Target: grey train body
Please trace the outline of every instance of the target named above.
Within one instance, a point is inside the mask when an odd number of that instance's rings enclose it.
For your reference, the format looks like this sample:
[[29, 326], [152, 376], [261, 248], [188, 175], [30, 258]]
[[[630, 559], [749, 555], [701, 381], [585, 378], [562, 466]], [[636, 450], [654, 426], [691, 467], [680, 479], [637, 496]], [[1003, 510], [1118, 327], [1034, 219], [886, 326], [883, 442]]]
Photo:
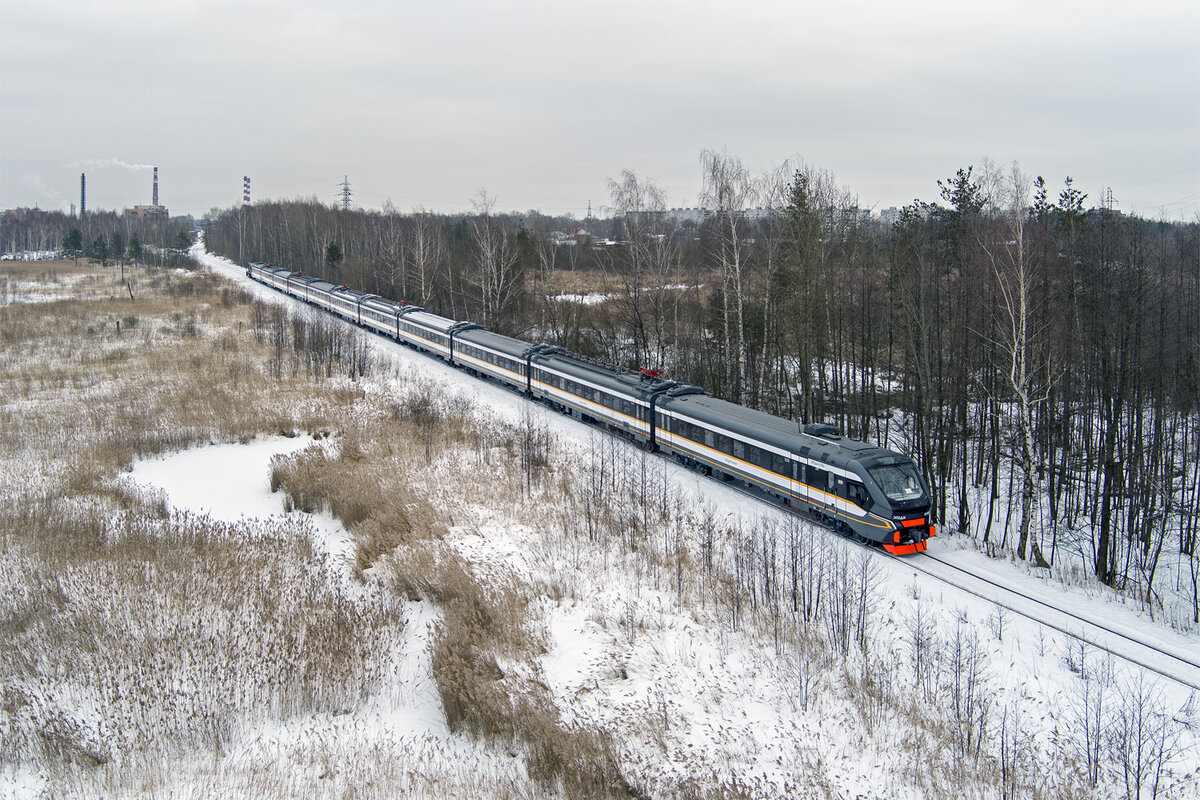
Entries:
[[532, 344], [484, 329], [475, 323], [452, 320], [411, 305], [391, 301], [271, 265], [253, 262], [247, 271], [250, 278], [484, 378], [491, 379], [587, 423], [613, 430], [646, 447], [720, 480], [736, 483], [862, 541], [878, 543], [894, 554], [922, 552], [936, 532], [930, 516], [930, 491], [915, 464], [906, 455], [845, 437], [830, 425], [804, 425], [712, 397], [699, 387], [661, 379], [656, 372], [618, 369], [546, 344]]

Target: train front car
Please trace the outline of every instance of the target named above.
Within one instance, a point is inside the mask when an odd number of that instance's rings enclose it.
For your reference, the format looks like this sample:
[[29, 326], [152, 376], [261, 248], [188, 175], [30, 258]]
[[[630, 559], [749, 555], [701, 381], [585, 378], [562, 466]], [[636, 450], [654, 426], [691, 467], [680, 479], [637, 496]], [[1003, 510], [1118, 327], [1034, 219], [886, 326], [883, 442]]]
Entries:
[[931, 513], [931, 496], [927, 485], [914, 462], [902, 454], [880, 449], [877, 453], [865, 456], [857, 462], [859, 472], [867, 478], [864, 482], [870, 494], [874, 511], [892, 521], [895, 530], [881, 543], [886, 550], [897, 555], [924, 552], [927, 548], [927, 540], [937, 534]]
[[807, 425], [800, 428], [797, 423], [720, 400], [689, 387], [680, 391], [668, 391], [656, 400], [656, 435], [659, 449], [722, 480], [730, 481], [768, 496], [832, 528], [861, 541], [876, 543], [895, 555], [922, 552], [934, 530], [929, 524], [930, 494], [912, 460], [898, 453], [842, 436], [833, 425]]
[[925, 552], [928, 538], [936, 533], [930, 518], [931, 502], [929, 489], [914, 462], [903, 454], [843, 436], [835, 426], [824, 424], [804, 425], [798, 437], [798, 454], [805, 463], [804, 471], [810, 502], [824, 521], [862, 541], [876, 542], [891, 554], [900, 555]]

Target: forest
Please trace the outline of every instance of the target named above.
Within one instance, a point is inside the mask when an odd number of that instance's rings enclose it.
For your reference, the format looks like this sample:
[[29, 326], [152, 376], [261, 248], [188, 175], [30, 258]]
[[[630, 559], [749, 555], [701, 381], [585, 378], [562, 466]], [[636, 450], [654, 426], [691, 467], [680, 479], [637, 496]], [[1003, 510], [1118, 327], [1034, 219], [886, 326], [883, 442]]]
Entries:
[[80, 217], [38, 209], [18, 209], [4, 214], [0, 223], [0, 254], [23, 254], [52, 253], [65, 258], [75, 259], [86, 257], [104, 265], [134, 263], [156, 266], [181, 266], [187, 263], [186, 251], [192, 241], [192, 220], [186, 217], [169, 220], [140, 220], [109, 211], [90, 212]]
[[[545, 341], [622, 366], [654, 368], [724, 398], [803, 422], [829, 421], [852, 436], [912, 452], [933, 487], [941, 530], [973, 537], [986, 552], [1088, 575], [1158, 611], [1173, 602], [1187, 608], [1179, 623], [1200, 623], [1200, 563], [1196, 553], [1200, 480], [1200, 224], [1144, 219], [1094, 204], [1067, 178], [1055, 187], [1012, 166], [967, 166], [936, 183], [936, 202], [913, 201], [887, 222], [859, 208], [853, 195], [824, 170], [798, 162], [756, 175], [733, 155], [707, 151], [700, 158], [703, 185], [697, 213], [672, 211], [660, 186], [627, 170], [608, 182], [610, 202], [599, 218], [578, 219], [497, 212], [495, 199], [481, 191], [465, 214], [339, 209], [315, 200], [271, 201], [213, 212], [203, 225], [208, 249], [242, 262], [268, 261], [533, 341]], [[32, 241], [59, 248], [72, 220], [65, 221], [39, 240], [22, 220], [5, 220], [1, 247]], [[90, 230], [84, 244], [108, 231]]]

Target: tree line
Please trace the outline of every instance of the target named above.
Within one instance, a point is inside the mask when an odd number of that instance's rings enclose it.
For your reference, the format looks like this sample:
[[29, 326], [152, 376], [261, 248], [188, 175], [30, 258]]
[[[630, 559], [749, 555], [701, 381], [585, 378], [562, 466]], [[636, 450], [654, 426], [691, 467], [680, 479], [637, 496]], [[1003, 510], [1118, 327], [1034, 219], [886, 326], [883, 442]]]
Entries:
[[[465, 214], [335, 209], [312, 200], [270, 202], [214, 213], [205, 229], [209, 249], [237, 259], [269, 261], [531, 340], [550, 342], [618, 365], [654, 367], [721, 397], [804, 422], [831, 421], [854, 437], [898, 447], [915, 455], [932, 484], [940, 526], [1039, 565], [1073, 565], [1160, 606], [1165, 595], [1190, 598], [1189, 617], [1200, 622], [1200, 562], [1196, 550], [1200, 480], [1200, 224], [1147, 219], [1089, 206], [1069, 177], [1058, 185], [986, 162], [937, 181], [938, 200], [906, 205], [892, 222], [864, 213], [830, 172], [799, 162], [757, 175], [729, 153], [706, 151], [700, 157], [702, 215], [682, 219], [668, 210], [662, 188], [628, 170], [609, 181], [610, 204], [602, 220], [496, 213], [494, 199], [481, 191]], [[594, 304], [564, 296], [562, 286], [603, 286], [606, 301]], [[589, 232], [564, 243], [560, 234], [582, 227]]]
[[192, 242], [191, 232], [193, 224], [190, 218], [179, 218], [172, 220], [137, 220], [109, 211], [90, 212], [81, 216], [68, 215], [61, 212], [35, 209], [22, 209], [4, 215], [0, 224], [0, 253], [53, 252], [74, 260], [85, 257], [107, 266], [110, 261], [124, 265], [131, 262], [159, 266], [179, 266], [187, 263], [186, 252]]

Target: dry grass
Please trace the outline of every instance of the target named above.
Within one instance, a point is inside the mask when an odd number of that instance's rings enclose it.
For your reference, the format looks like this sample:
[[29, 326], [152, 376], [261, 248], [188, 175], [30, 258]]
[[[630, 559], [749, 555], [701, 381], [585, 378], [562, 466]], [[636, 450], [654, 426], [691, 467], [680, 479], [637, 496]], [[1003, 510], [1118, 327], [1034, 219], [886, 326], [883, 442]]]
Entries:
[[[712, 765], [684, 753], [688, 739], [670, 699], [622, 707], [614, 718], [577, 721], [543, 675], [546, 608], [607, 592], [624, 594], [625, 611], [602, 619], [622, 644], [604, 679], [628, 685], [628, 651], [648, 645], [665, 619], [689, 620], [776, 658], [793, 707], [849, 708], [846, 737], [887, 749], [903, 741], [911, 769], [890, 779], [930, 798], [1008, 793], [1059, 799], [1079, 792], [1066, 741], [1037, 742], [1019, 723], [1011, 727], [1029, 782], [1008, 783], [987, 747], [972, 755], [946, 709], [946, 656], [928, 671], [929, 703], [898, 690], [913, 670], [906, 653], [856, 638], [854, 614], [793, 611], [790, 589], [846, 597], [847, 556], [818, 537], [795, 536], [796, 558], [807, 580], [789, 588], [782, 568], [763, 578], [788, 555], [762, 543], [793, 541], [793, 532], [717, 516], [710, 507], [688, 505], [672, 486], [662, 462], [598, 435], [581, 462], [558, 458], [557, 444], [531, 421], [501, 422], [409, 373], [366, 387], [326, 378], [275, 351], [270, 332], [283, 330], [284, 318], [201, 274], [149, 271], [130, 276], [137, 301], [101, 296], [113, 276], [73, 278], [91, 300], [0, 306], [0, 591], [1, 765], [35, 764], [55, 795], [135, 796], [161, 792], [179, 759], [208, 759], [217, 766], [198, 770], [197, 793], [254, 796], [561, 796], [821, 797], [838, 791], [818, 746], [785, 786], [764, 781], [743, 738], [713, 745], [724, 760]], [[319, 444], [274, 462], [271, 481], [297, 509], [330, 509], [355, 540], [355, 573], [366, 593], [340, 591], [333, 567], [312, 549], [310, 532], [290, 524], [240, 529], [168, 514], [160, 499], [129, 494], [114, 478], [132, 459], [204, 442], [313, 431]], [[386, 678], [380, 655], [400, 636], [403, 604], [418, 599], [436, 604], [442, 615], [431, 664], [447, 722], [507, 764], [514, 752], [535, 784], [515, 780], [504, 765], [477, 777], [398, 768], [405, 754], [462, 765], [443, 742], [293, 742], [287, 747], [248, 740], [252, 721], [354, 708]], [[518, 520], [530, 531], [512, 565], [499, 558], [472, 559], [463, 541], [486, 542], [490, 519], [511, 531]], [[1053, 764], [1059, 775], [1035, 787], [1039, 764]], [[865, 631], [872, 631], [870, 597], [864, 598]]]
[[161, 499], [130, 494], [116, 478], [134, 459], [213, 441], [245, 440], [262, 433], [320, 430], [360, 392], [350, 384], [268, 375], [268, 350], [250, 335], [248, 296], [203, 272], [126, 270], [135, 300], [115, 291], [114, 271], [41, 264], [5, 268], [5, 276], [19, 288], [15, 301], [0, 307], [0, 655], [0, 768], [40, 771], [48, 796], [111, 794], [160, 786], [172, 779], [172, 761], [202, 753], [215, 759], [265, 720], [356, 708], [380, 683], [387, 651], [404, 629], [394, 602], [342, 592], [338, 573], [312, 545], [312, 533], [300, 517], [273, 524], [234, 526], [167, 512]]
[[175, 514], [163, 520], [154, 509], [137, 505], [99, 526], [94, 508], [64, 514], [27, 512], [21, 515], [35, 547], [16, 547], [6, 553], [4, 579], [7, 588], [21, 587], [5, 602], [0, 672], [7, 677], [4, 760], [67, 766], [126, 765], [133, 755], [163, 759], [197, 750], [219, 754], [265, 717], [276, 720], [313, 712], [338, 713], [358, 706], [383, 676], [380, 640], [394, 641], [400, 632], [391, 608], [340, 594], [332, 568], [311, 550], [309, 533], [298, 518], [244, 532], [207, 519]]
[[[480, 575], [446, 541], [455, 505], [438, 503], [438, 474], [447, 469], [458, 474], [441, 486], [462, 485], [463, 453], [494, 460], [487, 472], [509, 475], [491, 488], [503, 493], [519, 489], [519, 430], [494, 423], [482, 425], [462, 398], [435, 397], [429, 385], [418, 381], [349, 428], [331, 447], [313, 447], [274, 462], [271, 481], [299, 508], [327, 508], [347, 526], [357, 543], [357, 567], [363, 575], [372, 569], [401, 597], [434, 601], [442, 611], [442, 627], [433, 651], [433, 671], [450, 728], [523, 750], [530, 777], [571, 797], [628, 797], [631, 793], [605, 737], [595, 732], [567, 728], [559, 721], [559, 711], [545, 685], [532, 679], [525, 668], [508, 672], [500, 665], [529, 664], [544, 651], [540, 638], [529, 631], [529, 590], [512, 580]], [[474, 499], [485, 500], [490, 488]]]

